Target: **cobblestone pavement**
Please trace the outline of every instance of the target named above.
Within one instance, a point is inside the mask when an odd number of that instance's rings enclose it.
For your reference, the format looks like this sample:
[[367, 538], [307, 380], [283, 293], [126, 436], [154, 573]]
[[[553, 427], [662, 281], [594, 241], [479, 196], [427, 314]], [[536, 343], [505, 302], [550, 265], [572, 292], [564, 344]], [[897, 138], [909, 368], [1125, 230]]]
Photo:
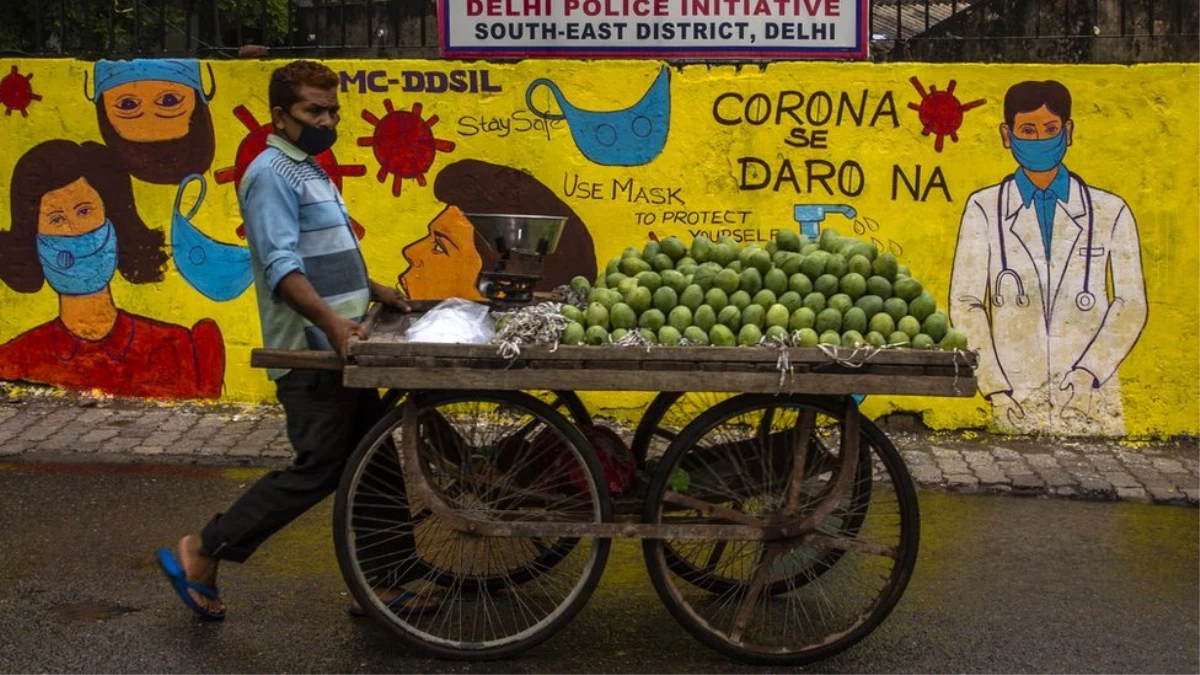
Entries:
[[[1122, 500], [1197, 506], [1200, 496], [1200, 460], [1195, 439], [1139, 444], [1079, 439], [1012, 437], [965, 432], [888, 431], [901, 451], [916, 482], [923, 488], [1096, 500]], [[21, 398], [10, 395], [0, 402], [0, 460], [164, 461], [265, 466], [284, 466], [292, 454], [278, 406], [161, 406], [136, 402], [44, 395]]]

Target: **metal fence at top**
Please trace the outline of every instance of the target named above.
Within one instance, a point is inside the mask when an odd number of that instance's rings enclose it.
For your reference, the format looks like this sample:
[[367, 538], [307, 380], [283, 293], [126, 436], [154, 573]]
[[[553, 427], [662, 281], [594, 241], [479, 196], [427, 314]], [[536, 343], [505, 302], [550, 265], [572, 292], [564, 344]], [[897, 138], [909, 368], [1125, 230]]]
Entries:
[[[188, 55], [209, 58], [234, 57], [245, 45], [264, 45], [276, 56], [376, 57], [438, 57], [436, 0], [2, 0], [0, 12], [0, 55], [105, 57]], [[1197, 61], [1197, 0], [871, 0], [870, 24], [871, 56], [874, 60], [989, 61]]]

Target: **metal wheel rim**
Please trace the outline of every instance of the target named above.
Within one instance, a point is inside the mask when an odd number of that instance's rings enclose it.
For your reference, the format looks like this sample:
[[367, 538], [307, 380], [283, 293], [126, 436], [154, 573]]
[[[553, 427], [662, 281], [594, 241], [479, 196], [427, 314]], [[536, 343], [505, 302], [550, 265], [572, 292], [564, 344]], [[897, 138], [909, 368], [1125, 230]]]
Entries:
[[[502, 648], [528, 640], [549, 629], [572, 608], [582, 592], [590, 592], [589, 581], [603, 552], [598, 539], [588, 538], [592, 545], [569, 592], [561, 598], [553, 610], [525, 629], [499, 639], [482, 642], [469, 642], [447, 638], [422, 629], [392, 611], [372, 592], [370, 602], [377, 614], [421, 642], [456, 651], [482, 651]], [[388, 432], [378, 437], [354, 469], [350, 484], [352, 487], [348, 495], [351, 506], [346, 512], [346, 529], [351, 531], [354, 514], [354, 498], [362, 484], [364, 472], [374, 456], [401, 425], [398, 421], [389, 427]], [[596, 523], [602, 520], [601, 506], [596, 484], [590, 473], [584, 472], [592, 506], [592, 517]], [[363, 572], [355, 547], [350, 546], [350, 557], [354, 577], [361, 588], [371, 588], [371, 583]], [[465, 396], [458, 400], [446, 399], [436, 401], [439, 406], [474, 401], [486, 401], [501, 406], [511, 406], [511, 401], [489, 399], [481, 396]], [[578, 449], [569, 443], [570, 451], [576, 461], [582, 462]], [[526, 410], [526, 416], [539, 417], [531, 411]]]

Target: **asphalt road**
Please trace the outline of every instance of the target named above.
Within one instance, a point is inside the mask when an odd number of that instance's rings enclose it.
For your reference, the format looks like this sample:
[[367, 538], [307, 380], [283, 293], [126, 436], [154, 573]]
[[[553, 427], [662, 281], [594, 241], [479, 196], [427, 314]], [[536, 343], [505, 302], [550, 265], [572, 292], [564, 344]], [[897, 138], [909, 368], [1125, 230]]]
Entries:
[[[345, 615], [346, 599], [330, 541], [330, 500], [277, 535], [247, 565], [226, 567], [221, 584], [231, 610], [223, 625], [193, 621], [153, 565], [153, 550], [200, 526], [258, 475], [253, 470], [110, 464], [0, 464], [0, 672], [747, 672], [755, 668], [727, 660], [699, 644], [671, 620], [651, 588], [636, 544], [616, 546], [604, 579], [588, 607], [561, 634], [515, 661], [471, 664], [416, 658], [394, 644], [380, 628]], [[923, 493], [921, 554], [914, 579], [898, 607], [877, 631], [849, 651], [807, 669], [832, 672], [1200, 672], [1200, 567], [1198, 561], [1198, 512], [1195, 508]]]

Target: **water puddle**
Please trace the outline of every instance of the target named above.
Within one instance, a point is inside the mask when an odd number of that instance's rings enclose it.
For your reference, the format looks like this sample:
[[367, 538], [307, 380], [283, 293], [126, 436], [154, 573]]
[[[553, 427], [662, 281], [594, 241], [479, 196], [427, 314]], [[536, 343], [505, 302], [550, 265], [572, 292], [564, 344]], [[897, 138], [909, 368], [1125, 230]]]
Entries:
[[103, 621], [117, 618], [125, 614], [140, 611], [136, 608], [102, 603], [69, 603], [56, 605], [51, 608], [51, 612], [66, 620], [83, 621]]

